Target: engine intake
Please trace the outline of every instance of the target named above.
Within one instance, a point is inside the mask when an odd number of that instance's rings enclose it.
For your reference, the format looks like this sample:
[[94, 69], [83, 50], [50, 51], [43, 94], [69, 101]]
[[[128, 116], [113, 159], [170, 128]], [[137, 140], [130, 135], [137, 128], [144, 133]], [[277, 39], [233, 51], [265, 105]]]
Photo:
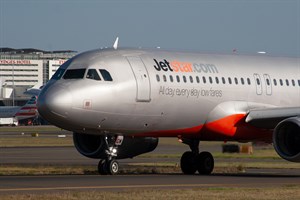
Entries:
[[[92, 135], [77, 133], [73, 133], [73, 138], [74, 144], [78, 152], [83, 155], [90, 158], [105, 159], [106, 157], [105, 151], [107, 148], [104, 136]], [[132, 158], [138, 155], [149, 152], [153, 151], [157, 147], [158, 143], [158, 138], [146, 137], [137, 138], [131, 137], [124, 137], [122, 144], [117, 148], [118, 151], [116, 159]]]
[[300, 118], [298, 117], [293, 117], [282, 121], [276, 127], [273, 134], [273, 141], [274, 147], [279, 156], [286, 160], [293, 162], [300, 162]]

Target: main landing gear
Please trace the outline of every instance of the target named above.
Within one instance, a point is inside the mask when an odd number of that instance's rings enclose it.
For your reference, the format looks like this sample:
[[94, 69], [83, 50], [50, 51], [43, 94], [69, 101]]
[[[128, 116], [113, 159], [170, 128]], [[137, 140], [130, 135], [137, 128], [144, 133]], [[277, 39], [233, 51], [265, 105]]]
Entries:
[[191, 151], [188, 151], [183, 154], [181, 158], [181, 169], [184, 174], [195, 174], [197, 170], [200, 174], [206, 175], [210, 174], [213, 170], [214, 166], [214, 159], [211, 153], [207, 152], [203, 152], [199, 153], [199, 146], [200, 140], [184, 139], [183, 138], [182, 142], [188, 145], [191, 149]]
[[[106, 154], [106, 158], [99, 161], [98, 166], [98, 170], [99, 174], [104, 175], [113, 175], [118, 173], [119, 171], [119, 164], [115, 159], [117, 156], [117, 146], [121, 145], [123, 140], [123, 136], [111, 137], [106, 136], [105, 139], [105, 141], [107, 148], [105, 151]], [[113, 145], [109, 144], [112, 143], [113, 143]]]

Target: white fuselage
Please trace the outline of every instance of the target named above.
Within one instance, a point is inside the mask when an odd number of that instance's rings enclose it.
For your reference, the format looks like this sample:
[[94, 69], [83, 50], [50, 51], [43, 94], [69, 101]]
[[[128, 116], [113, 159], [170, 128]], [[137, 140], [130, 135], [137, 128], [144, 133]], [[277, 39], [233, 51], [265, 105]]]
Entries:
[[[162, 137], [196, 137], [205, 140], [246, 140], [261, 139], [267, 137], [271, 138], [270, 132], [246, 125], [245, 116], [251, 110], [255, 109], [279, 107], [300, 107], [300, 63], [299, 58], [288, 58], [265, 56], [226, 55], [170, 52], [158, 50], [140, 50], [122, 49], [120, 50], [97, 50], [84, 53], [74, 57], [60, 68], [60, 74], [56, 74], [43, 89], [39, 97], [39, 112], [45, 119], [59, 127], [80, 133], [95, 134], [117, 134]], [[96, 72], [101, 80], [96, 80], [91, 74]], [[106, 77], [108, 71], [111, 80]]]

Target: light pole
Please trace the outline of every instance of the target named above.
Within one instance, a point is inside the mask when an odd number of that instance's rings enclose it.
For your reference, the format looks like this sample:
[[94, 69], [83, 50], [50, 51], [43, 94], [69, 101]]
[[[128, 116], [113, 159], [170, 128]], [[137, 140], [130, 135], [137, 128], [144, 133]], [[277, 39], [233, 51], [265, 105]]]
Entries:
[[12, 67], [13, 71], [12, 69], [12, 78], [13, 82], [12, 83], [13, 89], [12, 93], [13, 107], [14, 105], [14, 100], [15, 96], [14, 91], [14, 64]]

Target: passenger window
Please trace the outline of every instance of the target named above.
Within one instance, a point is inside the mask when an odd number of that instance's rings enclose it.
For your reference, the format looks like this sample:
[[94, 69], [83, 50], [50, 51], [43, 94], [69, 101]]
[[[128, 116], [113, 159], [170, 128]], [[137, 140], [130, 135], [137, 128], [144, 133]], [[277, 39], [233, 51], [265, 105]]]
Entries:
[[235, 81], [236, 86], [238, 84], [238, 80], [236, 77], [234, 79]]
[[204, 85], [206, 83], [206, 79], [204, 76], [202, 78], [203, 80]]
[[242, 77], [241, 80], [242, 85], [244, 85], [244, 79]]
[[180, 82], [180, 77], [178, 75], [176, 76], [177, 82]]
[[167, 80], [165, 75], [163, 75], [163, 81], [166, 82]]
[[173, 76], [171, 74], [169, 77], [171, 82], [173, 82]]
[[247, 81], [248, 85], [251, 85], [251, 81], [250, 78], [247, 78]]
[[83, 79], [85, 72], [86, 69], [84, 68], [82, 69], [71, 69], [67, 70], [63, 77], [65, 79]]
[[270, 85], [270, 80], [268, 79], [266, 79], [266, 82], [269, 87]]
[[300, 80], [298, 80], [298, 84], [300, 87]]
[[158, 74], [157, 73], [156, 78], [157, 82], [160, 82], [160, 78]]
[[215, 80], [217, 84], [219, 84], [219, 80], [218, 77], [215, 77]]
[[213, 82], [212, 77], [209, 77], [209, 81], [212, 85]]
[[222, 78], [222, 83], [225, 84], [226, 84], [225, 78], [223, 76]]
[[281, 86], [283, 86], [283, 80], [281, 78], [279, 81]]
[[257, 85], [260, 85], [260, 81], [257, 77], [256, 79]]
[[295, 80], [293, 78], [291, 81], [293, 86], [295, 86]]
[[276, 87], [277, 85], [277, 80], [275, 79], [273, 79], [273, 82]]
[[198, 76], [196, 76], [196, 79], [197, 83], [200, 83], [200, 80]]
[[110, 74], [107, 70], [101, 69], [99, 69], [100, 72], [102, 76], [105, 81], [113, 81], [113, 80]]
[[101, 79], [96, 70], [94, 69], [89, 69], [86, 76], [87, 79], [97, 80], [101, 80]]
[[232, 84], [232, 81], [230, 77], [228, 77], [228, 80], [229, 84]]
[[183, 76], [183, 80], [186, 84], [187, 81], [185, 76]]
[[193, 83], [193, 78], [194, 77], [190, 76], [190, 82]]
[[287, 78], [286, 81], [286, 85], [289, 86], [289, 82]]

